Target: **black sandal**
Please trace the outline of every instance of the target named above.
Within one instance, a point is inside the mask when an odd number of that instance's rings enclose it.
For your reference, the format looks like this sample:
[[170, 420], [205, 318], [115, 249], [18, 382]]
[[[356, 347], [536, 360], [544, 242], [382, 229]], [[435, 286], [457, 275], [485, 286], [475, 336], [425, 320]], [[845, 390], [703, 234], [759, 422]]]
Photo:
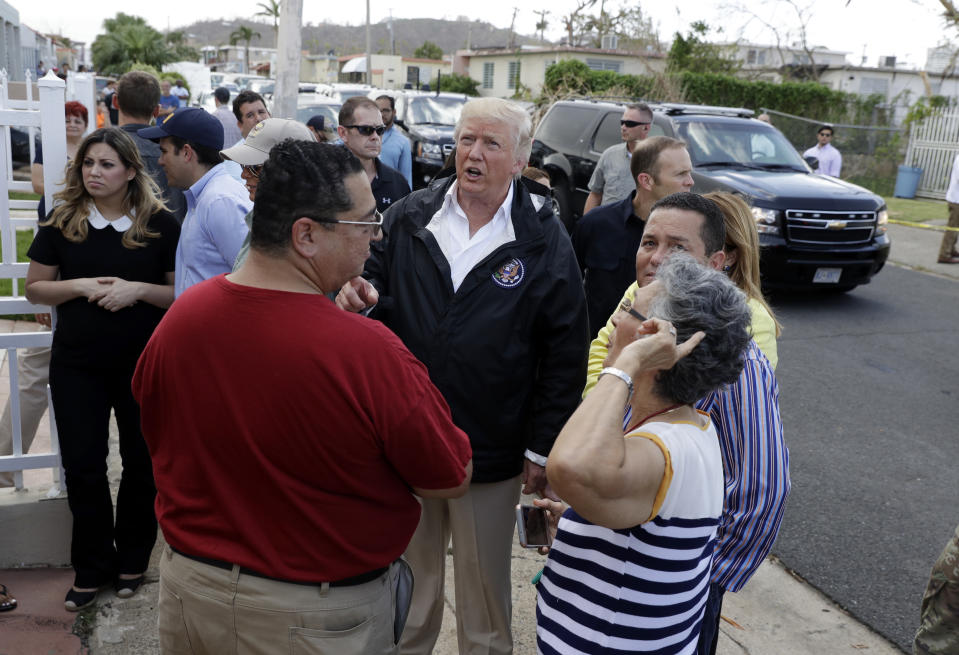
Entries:
[[77, 591], [71, 587], [65, 598], [64, 606], [67, 611], [75, 612], [80, 610], [93, 604], [96, 600], [100, 589], [98, 588], [91, 591]]
[[10, 595], [6, 586], [0, 583], [0, 612], [6, 611], [10, 611], [16, 608], [18, 603], [16, 599]]
[[128, 579], [122, 578], [117, 579], [115, 586], [116, 595], [120, 598], [128, 598], [133, 596], [145, 580], [145, 576], [142, 574], [136, 577]]

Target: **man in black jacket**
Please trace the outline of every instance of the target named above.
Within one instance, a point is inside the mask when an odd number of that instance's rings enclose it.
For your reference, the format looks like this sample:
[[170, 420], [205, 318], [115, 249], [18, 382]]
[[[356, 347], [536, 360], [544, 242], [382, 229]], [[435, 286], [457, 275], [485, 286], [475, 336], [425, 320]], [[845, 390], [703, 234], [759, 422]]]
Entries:
[[519, 175], [526, 163], [531, 143], [530, 119], [520, 107], [498, 98], [481, 98], [466, 104], [454, 134], [457, 148], [455, 177], [440, 179], [395, 203], [386, 214], [385, 238], [374, 245], [363, 276], [345, 285], [336, 299], [340, 306], [357, 312], [375, 304], [370, 315], [385, 322], [427, 367], [431, 378], [449, 403], [455, 423], [469, 435], [474, 455], [474, 478], [467, 495], [455, 501], [424, 499], [420, 524], [406, 553], [416, 580], [410, 616], [401, 643], [401, 653], [431, 653], [442, 622], [445, 554], [452, 534], [460, 653], [511, 653], [510, 561], [515, 507], [521, 492], [548, 494], [544, 465], [555, 437], [577, 404], [586, 362], [587, 318], [579, 272], [569, 239], [543, 196], [532, 194]]
[[186, 202], [181, 190], [169, 186], [165, 172], [159, 165], [160, 149], [157, 143], [138, 136], [138, 130], [149, 126], [153, 118], [157, 116], [161, 92], [158, 80], [148, 73], [140, 71], [130, 71], [120, 78], [111, 102], [118, 112], [118, 126], [126, 132], [134, 141], [150, 176], [159, 186], [165, 202], [178, 221], [182, 223], [186, 213]]
[[378, 211], [385, 212], [391, 204], [410, 193], [410, 186], [399, 171], [383, 163], [379, 158], [382, 146], [382, 135], [386, 129], [378, 105], [367, 97], [353, 96], [344, 103], [339, 113], [337, 132], [344, 145], [359, 159], [368, 177], [377, 206]]

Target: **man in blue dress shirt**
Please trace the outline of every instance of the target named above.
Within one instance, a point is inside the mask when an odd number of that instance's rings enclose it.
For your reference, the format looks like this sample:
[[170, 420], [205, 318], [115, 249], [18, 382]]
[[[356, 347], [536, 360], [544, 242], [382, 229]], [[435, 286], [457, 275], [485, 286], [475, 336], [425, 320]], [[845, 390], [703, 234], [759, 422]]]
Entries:
[[183, 189], [187, 204], [187, 211], [176, 252], [175, 293], [177, 297], [188, 287], [206, 279], [229, 272], [248, 232], [244, 218], [252, 207], [246, 188], [229, 174], [223, 165], [219, 153], [223, 148], [223, 128], [220, 121], [201, 107], [179, 109], [155, 127], [141, 129], [138, 133], [141, 137], [159, 141], [161, 153], [159, 164], [164, 170], [171, 186]]
[[400, 172], [406, 180], [408, 185], [412, 188], [411, 152], [409, 139], [394, 126], [395, 112], [395, 101], [393, 97], [385, 94], [376, 98], [376, 104], [379, 108], [384, 125], [386, 129], [382, 137], [382, 146], [379, 158], [381, 162]]

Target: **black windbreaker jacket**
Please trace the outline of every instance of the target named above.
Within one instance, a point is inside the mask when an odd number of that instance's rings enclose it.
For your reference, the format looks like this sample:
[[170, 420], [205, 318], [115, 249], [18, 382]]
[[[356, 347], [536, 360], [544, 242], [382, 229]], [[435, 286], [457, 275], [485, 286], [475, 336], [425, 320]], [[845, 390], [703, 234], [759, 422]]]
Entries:
[[455, 178], [436, 179], [430, 186], [395, 202], [386, 215], [384, 239], [374, 244], [364, 273], [381, 295], [371, 316], [385, 322], [428, 369], [431, 379], [448, 401], [454, 422], [469, 435], [473, 447], [474, 482], [499, 482], [521, 473], [525, 448], [547, 456], [557, 435], [579, 402], [585, 379], [588, 344], [586, 304], [578, 266], [568, 236], [546, 202], [537, 212], [524, 181], [516, 182], [511, 213], [516, 240], [499, 247], [470, 271], [457, 291], [453, 291], [449, 264], [427, 225], [443, 203], [444, 195]]

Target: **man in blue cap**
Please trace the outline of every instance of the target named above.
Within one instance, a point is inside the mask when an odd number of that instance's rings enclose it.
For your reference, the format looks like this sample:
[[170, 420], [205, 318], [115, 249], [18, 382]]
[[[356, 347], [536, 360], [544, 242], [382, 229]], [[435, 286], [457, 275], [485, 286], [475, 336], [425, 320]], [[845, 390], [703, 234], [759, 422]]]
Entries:
[[222, 164], [219, 152], [223, 147], [223, 128], [219, 120], [201, 108], [179, 108], [156, 126], [139, 130], [140, 137], [159, 141], [161, 153], [159, 164], [164, 169], [170, 186], [182, 189], [188, 205], [176, 254], [175, 293], [177, 297], [187, 288], [203, 280], [229, 272], [248, 232], [244, 217], [252, 208], [247, 191], [243, 185], [231, 176]]

